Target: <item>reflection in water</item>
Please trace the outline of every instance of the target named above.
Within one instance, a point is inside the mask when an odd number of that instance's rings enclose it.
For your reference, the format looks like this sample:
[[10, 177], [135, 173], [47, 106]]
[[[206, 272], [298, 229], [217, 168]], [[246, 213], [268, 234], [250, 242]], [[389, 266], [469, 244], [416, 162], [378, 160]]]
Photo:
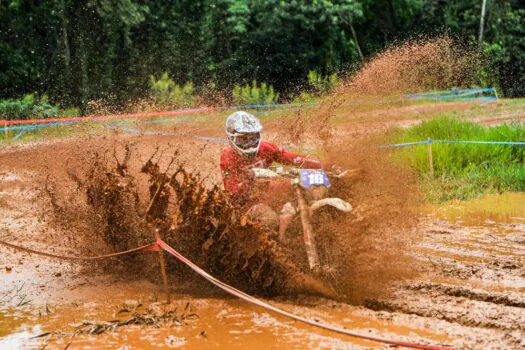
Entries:
[[451, 223], [456, 223], [468, 226], [478, 226], [499, 227], [504, 230], [525, 230], [525, 193], [506, 193], [502, 194], [496, 194], [488, 195], [478, 199], [463, 202], [461, 201], [451, 201], [439, 206], [437, 209], [437, 215]]
[[29, 325], [24, 325], [12, 333], [6, 336], [0, 338], [0, 349], [36, 349], [40, 348], [40, 343], [38, 339], [33, 338], [43, 333], [41, 325], [27, 326]]

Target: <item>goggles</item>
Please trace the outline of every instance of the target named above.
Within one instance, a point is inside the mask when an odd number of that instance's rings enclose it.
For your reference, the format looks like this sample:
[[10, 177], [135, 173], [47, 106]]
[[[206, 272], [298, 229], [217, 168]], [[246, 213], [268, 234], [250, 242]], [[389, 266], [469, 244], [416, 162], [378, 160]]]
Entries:
[[260, 133], [240, 133], [236, 135], [235, 135], [232, 140], [236, 146], [242, 149], [248, 149], [252, 148], [257, 147], [260, 141]]

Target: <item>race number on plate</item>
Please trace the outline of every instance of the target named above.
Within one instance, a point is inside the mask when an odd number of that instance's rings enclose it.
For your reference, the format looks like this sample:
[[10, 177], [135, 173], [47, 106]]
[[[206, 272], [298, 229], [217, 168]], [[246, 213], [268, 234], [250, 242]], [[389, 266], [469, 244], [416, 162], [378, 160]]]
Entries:
[[330, 182], [328, 177], [324, 171], [320, 169], [303, 169], [299, 171], [301, 184], [301, 187], [305, 188], [309, 188], [312, 186], [321, 186], [330, 187]]

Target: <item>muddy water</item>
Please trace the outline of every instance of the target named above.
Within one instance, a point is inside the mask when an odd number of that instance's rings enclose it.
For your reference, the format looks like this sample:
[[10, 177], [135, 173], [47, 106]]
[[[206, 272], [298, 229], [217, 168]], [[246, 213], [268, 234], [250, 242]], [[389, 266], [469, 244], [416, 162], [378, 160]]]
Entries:
[[[199, 297], [177, 294], [170, 305], [157, 300], [156, 285], [129, 283], [124, 285], [107, 287], [104, 291], [97, 291], [91, 287], [77, 288], [74, 293], [66, 292], [69, 303], [36, 305], [19, 309], [5, 309], [0, 312], [0, 348], [40, 348], [45, 345], [46, 349], [63, 348], [70, 344], [70, 348], [112, 348], [130, 349], [159, 347], [172, 348], [182, 346], [186, 348], [221, 348], [244, 349], [291, 348], [295, 349], [312, 348], [367, 348], [381, 346], [376, 343], [348, 337], [335, 336], [331, 332], [322, 331], [270, 313], [239, 300], [226, 297], [203, 296]], [[274, 305], [304, 316], [335, 323], [365, 334], [388, 335], [406, 339], [419, 339], [435, 342], [446, 342], [450, 339], [444, 334], [439, 334], [416, 327], [400, 326], [384, 320], [376, 320], [362, 316], [349, 306], [318, 300], [310, 300], [316, 307], [298, 306], [293, 302], [271, 301]], [[134, 312], [145, 315], [161, 314], [168, 309], [176, 309], [179, 315], [190, 313], [197, 315], [190, 319], [149, 326], [129, 325], [99, 334], [79, 334], [80, 328], [87, 332], [97, 324], [107, 324], [111, 321], [131, 319]], [[79, 327], [84, 323], [91, 323], [83, 327]]]
[[442, 218], [453, 224], [460, 224], [466, 226], [480, 226], [496, 228], [497, 233], [503, 234], [522, 231], [525, 229], [525, 193], [512, 193], [508, 193], [487, 195], [481, 198], [465, 202], [457, 201], [451, 201], [434, 209], [437, 215]]
[[501, 195], [492, 195], [468, 202], [451, 202], [425, 209], [421, 222], [417, 229], [422, 237], [411, 253], [418, 261], [418, 269], [422, 272], [417, 278], [400, 285], [394, 296], [386, 300], [369, 300], [367, 308], [384, 313], [386, 319], [395, 320], [399, 323], [407, 323], [407, 315], [418, 316], [408, 321], [412, 326], [422, 321], [435, 330], [445, 328], [456, 344], [463, 348], [504, 349], [525, 349], [525, 230], [523, 226], [525, 199], [523, 194], [509, 193]]
[[[431, 223], [427, 225], [425, 239], [420, 245], [420, 256], [425, 258], [433, 264], [442, 264], [456, 270], [445, 277], [459, 277], [462, 281], [475, 287], [483, 286], [492, 290], [525, 292], [525, 193], [506, 193], [498, 195], [488, 195], [481, 198], [465, 202], [457, 201], [452, 201], [436, 207], [426, 208], [427, 213], [431, 213]], [[438, 280], [443, 281], [441, 273]]]

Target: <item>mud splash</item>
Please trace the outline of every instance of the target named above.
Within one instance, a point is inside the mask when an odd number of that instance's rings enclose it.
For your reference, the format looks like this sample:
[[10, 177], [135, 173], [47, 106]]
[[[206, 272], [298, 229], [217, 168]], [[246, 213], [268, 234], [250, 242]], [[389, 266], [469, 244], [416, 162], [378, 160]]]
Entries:
[[[307, 108], [297, 111], [294, 117], [279, 123], [279, 134], [282, 141], [291, 143], [321, 141], [321, 150], [335, 140], [341, 141], [338, 128], [342, 127], [351, 134], [355, 134], [356, 118], [361, 118], [363, 122], [376, 120], [378, 114], [386, 117], [381, 119], [386, 123], [390, 117], [400, 118], [399, 114], [404, 112], [414, 114], [410, 109], [411, 103], [404, 100], [403, 94], [427, 91], [477, 86], [480, 82], [479, 74], [485, 63], [479, 51], [465, 46], [446, 35], [435, 37], [416, 38], [401, 42], [395, 43], [374, 57], [353, 75], [337, 87], [333, 93], [321, 100], [316, 108]], [[386, 130], [373, 130], [370, 126], [365, 129], [368, 133]], [[347, 135], [345, 142], [353, 145], [353, 140]], [[337, 115], [340, 121], [336, 126], [333, 118]], [[371, 135], [359, 135], [367, 137]], [[437, 108], [433, 105], [432, 110]]]
[[[403, 250], [410, 242], [409, 234], [400, 230], [410, 224], [407, 197], [411, 183], [394, 176], [394, 169], [376, 174], [378, 162], [370, 159], [370, 153], [363, 154], [351, 164], [342, 154], [340, 165], [352, 168], [359, 163], [363, 169], [358, 179], [353, 178], [334, 182], [331, 195], [347, 200], [355, 206], [355, 214], [341, 216], [329, 210], [322, 212], [316, 224], [321, 254], [331, 261], [337, 273], [319, 277], [312, 277], [307, 261], [298, 220], [291, 227], [293, 234], [285, 245], [268, 238], [268, 233], [256, 225], [243, 225], [240, 219], [242, 212], [231, 204], [219, 185], [205, 173], [201, 176], [189, 170], [185, 159], [175, 151], [169, 158], [160, 148], [138, 167], [138, 145], [124, 145], [102, 150], [84, 152], [79, 166], [71, 162], [67, 171], [67, 179], [50, 177], [45, 184], [46, 201], [51, 204], [54, 225], [57, 231], [70, 232], [80, 250], [86, 255], [125, 250], [151, 242], [157, 229], [168, 243], [212, 274], [246, 292], [264, 296], [295, 295], [299, 293], [315, 294], [362, 304], [365, 295], [387, 295], [392, 282], [406, 278], [411, 274]], [[109, 273], [157, 275], [157, 261], [153, 256], [138, 255], [119, 260], [118, 264], [97, 264]], [[169, 259], [170, 275], [178, 280], [199, 281], [193, 272]], [[397, 186], [403, 180], [406, 186]]]
[[416, 92], [434, 89], [440, 90], [456, 87], [470, 86], [477, 83], [477, 75], [482, 62], [480, 55], [475, 51], [461, 45], [448, 36], [443, 37], [412, 39], [403, 43], [398, 43], [385, 50], [372, 59], [343, 87], [341, 93], [356, 93], [371, 96]]
[[[103, 158], [98, 154], [94, 154], [89, 168], [82, 174], [70, 174], [77, 184], [78, 190], [76, 196], [60, 199], [49, 188], [54, 186], [47, 186], [54, 209], [55, 221], [59, 226], [72, 225], [72, 221], [79, 220], [74, 226], [89, 226], [97, 241], [104, 242], [116, 250], [125, 250], [151, 241], [157, 230], [165, 241], [174, 246], [183, 254], [213, 274], [247, 292], [266, 296], [287, 294], [308, 293], [336, 297], [336, 293], [330, 288], [301, 270], [300, 265], [289, 260], [286, 253], [273, 241], [269, 239], [267, 233], [257, 225], [243, 225], [239, 220], [240, 216], [238, 208], [234, 207], [218, 185], [206, 186], [204, 178], [188, 172], [175, 154], [165, 170], [161, 171], [160, 165], [151, 158], [141, 167], [141, 173], [148, 177], [147, 191], [140, 189], [136, 178], [141, 174], [132, 174], [127, 163], [130, 158], [130, 147], [124, 147], [123, 160]], [[181, 278], [191, 278], [188, 270], [173, 267], [172, 271]], [[81, 206], [86, 212], [85, 216], [67, 215], [72, 210], [76, 213]], [[135, 257], [130, 257], [126, 262], [135, 266], [142, 265]], [[149, 194], [146, 199], [140, 197], [145, 193]]]

